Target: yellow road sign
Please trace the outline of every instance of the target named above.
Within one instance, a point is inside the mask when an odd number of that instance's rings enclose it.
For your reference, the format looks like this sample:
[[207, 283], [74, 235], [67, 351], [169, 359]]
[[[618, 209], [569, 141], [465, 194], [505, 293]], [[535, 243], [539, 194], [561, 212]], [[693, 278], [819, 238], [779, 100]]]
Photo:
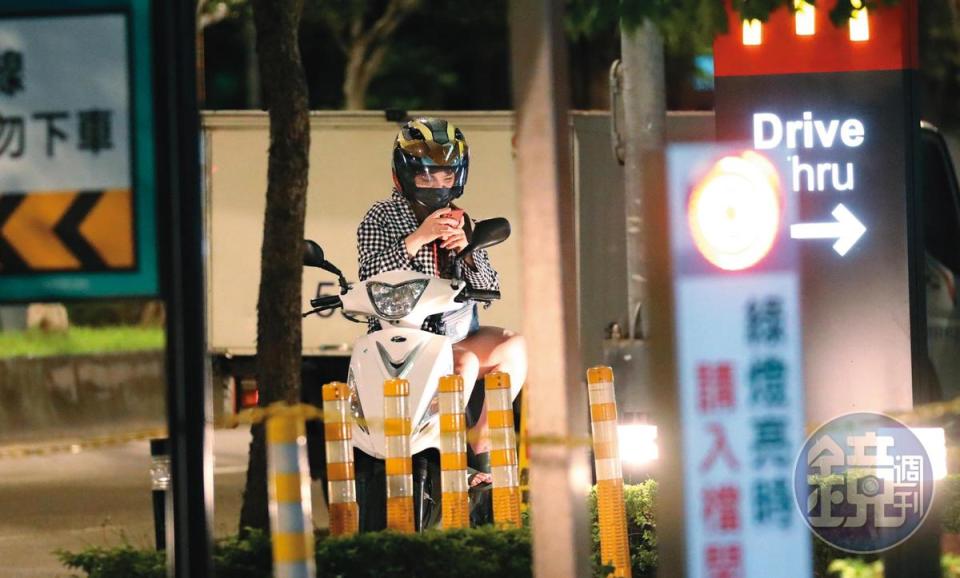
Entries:
[[39, 272], [71, 271], [88, 272], [130, 269], [135, 265], [133, 219], [130, 189], [14, 193], [0, 194], [0, 275]]

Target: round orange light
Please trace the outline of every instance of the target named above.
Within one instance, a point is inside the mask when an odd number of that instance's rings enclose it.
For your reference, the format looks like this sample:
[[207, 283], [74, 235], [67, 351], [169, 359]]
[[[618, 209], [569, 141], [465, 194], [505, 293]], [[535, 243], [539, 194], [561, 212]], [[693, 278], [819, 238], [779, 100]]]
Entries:
[[762, 260], [771, 250], [780, 227], [781, 205], [779, 178], [775, 169], [765, 158], [748, 150], [739, 156], [730, 156], [720, 159], [693, 189], [688, 206], [688, 222], [695, 245], [707, 260], [721, 269], [732, 271], [747, 269]]

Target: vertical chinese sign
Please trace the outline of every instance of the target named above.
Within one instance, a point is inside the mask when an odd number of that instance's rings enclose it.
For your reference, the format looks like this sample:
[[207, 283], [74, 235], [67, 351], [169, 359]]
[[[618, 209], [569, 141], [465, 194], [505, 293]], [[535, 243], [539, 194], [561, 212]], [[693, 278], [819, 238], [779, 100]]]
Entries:
[[796, 211], [794, 196], [782, 186], [780, 171], [764, 157], [750, 150], [702, 145], [672, 146], [668, 153], [669, 220], [682, 445], [685, 522], [686, 576], [701, 578], [732, 578], [780, 576], [802, 577], [810, 575], [810, 535], [793, 503], [793, 461], [805, 435], [798, 275], [795, 248], [789, 241], [786, 224]]
[[155, 295], [158, 289], [155, 212], [155, 192], [149, 3], [145, 0], [96, 0], [58, 1], [42, 0], [29, 3], [0, 3], [0, 301], [14, 301]]

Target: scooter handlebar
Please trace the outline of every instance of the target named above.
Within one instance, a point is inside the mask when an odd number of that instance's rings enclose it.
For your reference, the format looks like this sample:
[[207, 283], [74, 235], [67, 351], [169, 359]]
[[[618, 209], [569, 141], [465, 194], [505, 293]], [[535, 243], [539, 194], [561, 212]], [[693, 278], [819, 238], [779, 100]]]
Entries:
[[501, 299], [501, 294], [499, 290], [489, 290], [466, 288], [456, 297], [455, 301], [460, 302], [464, 302], [468, 300], [483, 301], [488, 302]]
[[331, 296], [322, 296], [317, 298], [311, 299], [310, 303], [312, 307], [320, 309], [330, 309], [343, 305], [340, 296], [333, 295]]

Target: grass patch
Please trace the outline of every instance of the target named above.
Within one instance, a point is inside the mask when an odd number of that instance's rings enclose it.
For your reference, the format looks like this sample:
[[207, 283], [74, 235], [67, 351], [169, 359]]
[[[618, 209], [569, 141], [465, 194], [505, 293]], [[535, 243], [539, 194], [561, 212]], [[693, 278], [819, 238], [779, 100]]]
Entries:
[[64, 332], [47, 332], [36, 330], [13, 332], [0, 332], [0, 358], [25, 357], [37, 357], [61, 355], [72, 355], [151, 350], [163, 349], [165, 341], [163, 328], [153, 327], [116, 326], [114, 327], [73, 327]]

